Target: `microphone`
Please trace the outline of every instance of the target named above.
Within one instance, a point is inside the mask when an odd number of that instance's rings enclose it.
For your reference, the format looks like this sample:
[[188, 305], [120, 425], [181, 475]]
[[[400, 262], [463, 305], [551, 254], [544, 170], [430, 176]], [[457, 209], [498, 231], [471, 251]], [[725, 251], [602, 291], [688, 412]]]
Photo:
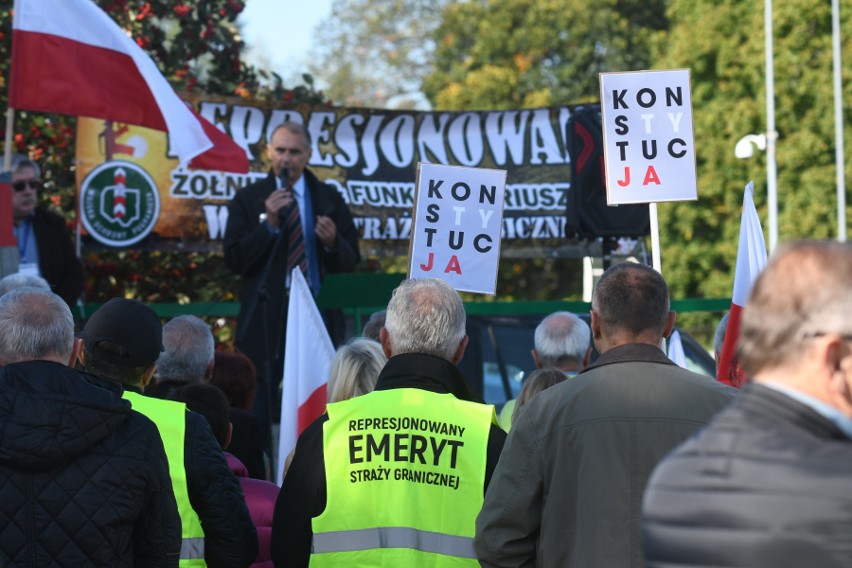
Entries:
[[[281, 188], [290, 191], [292, 195], [292, 187], [289, 181], [289, 170], [287, 167], [283, 167], [279, 175], [279, 179], [281, 183]], [[290, 205], [281, 208], [278, 212], [279, 220], [286, 222], [295, 205], [296, 207], [295, 197]]]

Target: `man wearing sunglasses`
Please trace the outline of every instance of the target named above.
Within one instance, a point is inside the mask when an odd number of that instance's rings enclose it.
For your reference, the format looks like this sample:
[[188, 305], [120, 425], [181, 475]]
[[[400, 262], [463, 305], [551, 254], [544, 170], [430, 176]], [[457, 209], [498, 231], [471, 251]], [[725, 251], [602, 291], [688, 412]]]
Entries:
[[19, 156], [12, 163], [12, 197], [14, 229], [19, 255], [19, 273], [41, 275], [50, 285], [52, 290], [68, 304], [73, 307], [83, 290], [83, 272], [81, 264], [75, 253], [70, 234], [63, 217], [38, 206], [38, 193], [42, 186], [41, 169], [37, 163]]

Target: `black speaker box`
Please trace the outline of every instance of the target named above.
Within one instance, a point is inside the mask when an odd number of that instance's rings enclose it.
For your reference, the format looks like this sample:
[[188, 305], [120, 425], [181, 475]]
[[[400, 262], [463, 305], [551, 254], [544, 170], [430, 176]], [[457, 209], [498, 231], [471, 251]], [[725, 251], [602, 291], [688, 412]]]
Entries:
[[571, 165], [572, 183], [567, 195], [566, 228], [566, 238], [593, 239], [600, 237], [642, 237], [650, 234], [649, 210], [647, 204], [607, 206], [605, 182], [603, 141], [601, 112], [599, 106], [584, 106], [576, 108], [568, 122], [566, 135]]

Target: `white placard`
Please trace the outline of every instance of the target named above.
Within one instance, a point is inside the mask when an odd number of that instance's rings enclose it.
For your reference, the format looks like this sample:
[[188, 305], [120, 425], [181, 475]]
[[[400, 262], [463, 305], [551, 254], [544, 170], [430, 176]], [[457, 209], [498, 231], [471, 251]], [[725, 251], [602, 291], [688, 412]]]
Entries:
[[697, 200], [697, 184], [692, 105], [690, 87], [690, 72], [687, 68], [662, 71], [648, 71], [600, 74], [601, 101], [606, 170], [607, 204], [612, 205], [691, 200]]
[[409, 254], [408, 277], [413, 278], [439, 278], [447, 282], [457, 290], [490, 294], [495, 294], [499, 256], [506, 177], [506, 171], [502, 170], [428, 164], [419, 164]]

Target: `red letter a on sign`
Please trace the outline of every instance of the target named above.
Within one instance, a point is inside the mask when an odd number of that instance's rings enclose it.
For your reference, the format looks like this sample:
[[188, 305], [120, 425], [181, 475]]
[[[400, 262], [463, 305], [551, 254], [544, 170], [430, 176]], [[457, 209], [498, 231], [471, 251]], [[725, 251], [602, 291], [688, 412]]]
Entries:
[[457, 256], [453, 255], [450, 260], [445, 270], [445, 274], [446, 273], [454, 272], [461, 276], [462, 272]]

